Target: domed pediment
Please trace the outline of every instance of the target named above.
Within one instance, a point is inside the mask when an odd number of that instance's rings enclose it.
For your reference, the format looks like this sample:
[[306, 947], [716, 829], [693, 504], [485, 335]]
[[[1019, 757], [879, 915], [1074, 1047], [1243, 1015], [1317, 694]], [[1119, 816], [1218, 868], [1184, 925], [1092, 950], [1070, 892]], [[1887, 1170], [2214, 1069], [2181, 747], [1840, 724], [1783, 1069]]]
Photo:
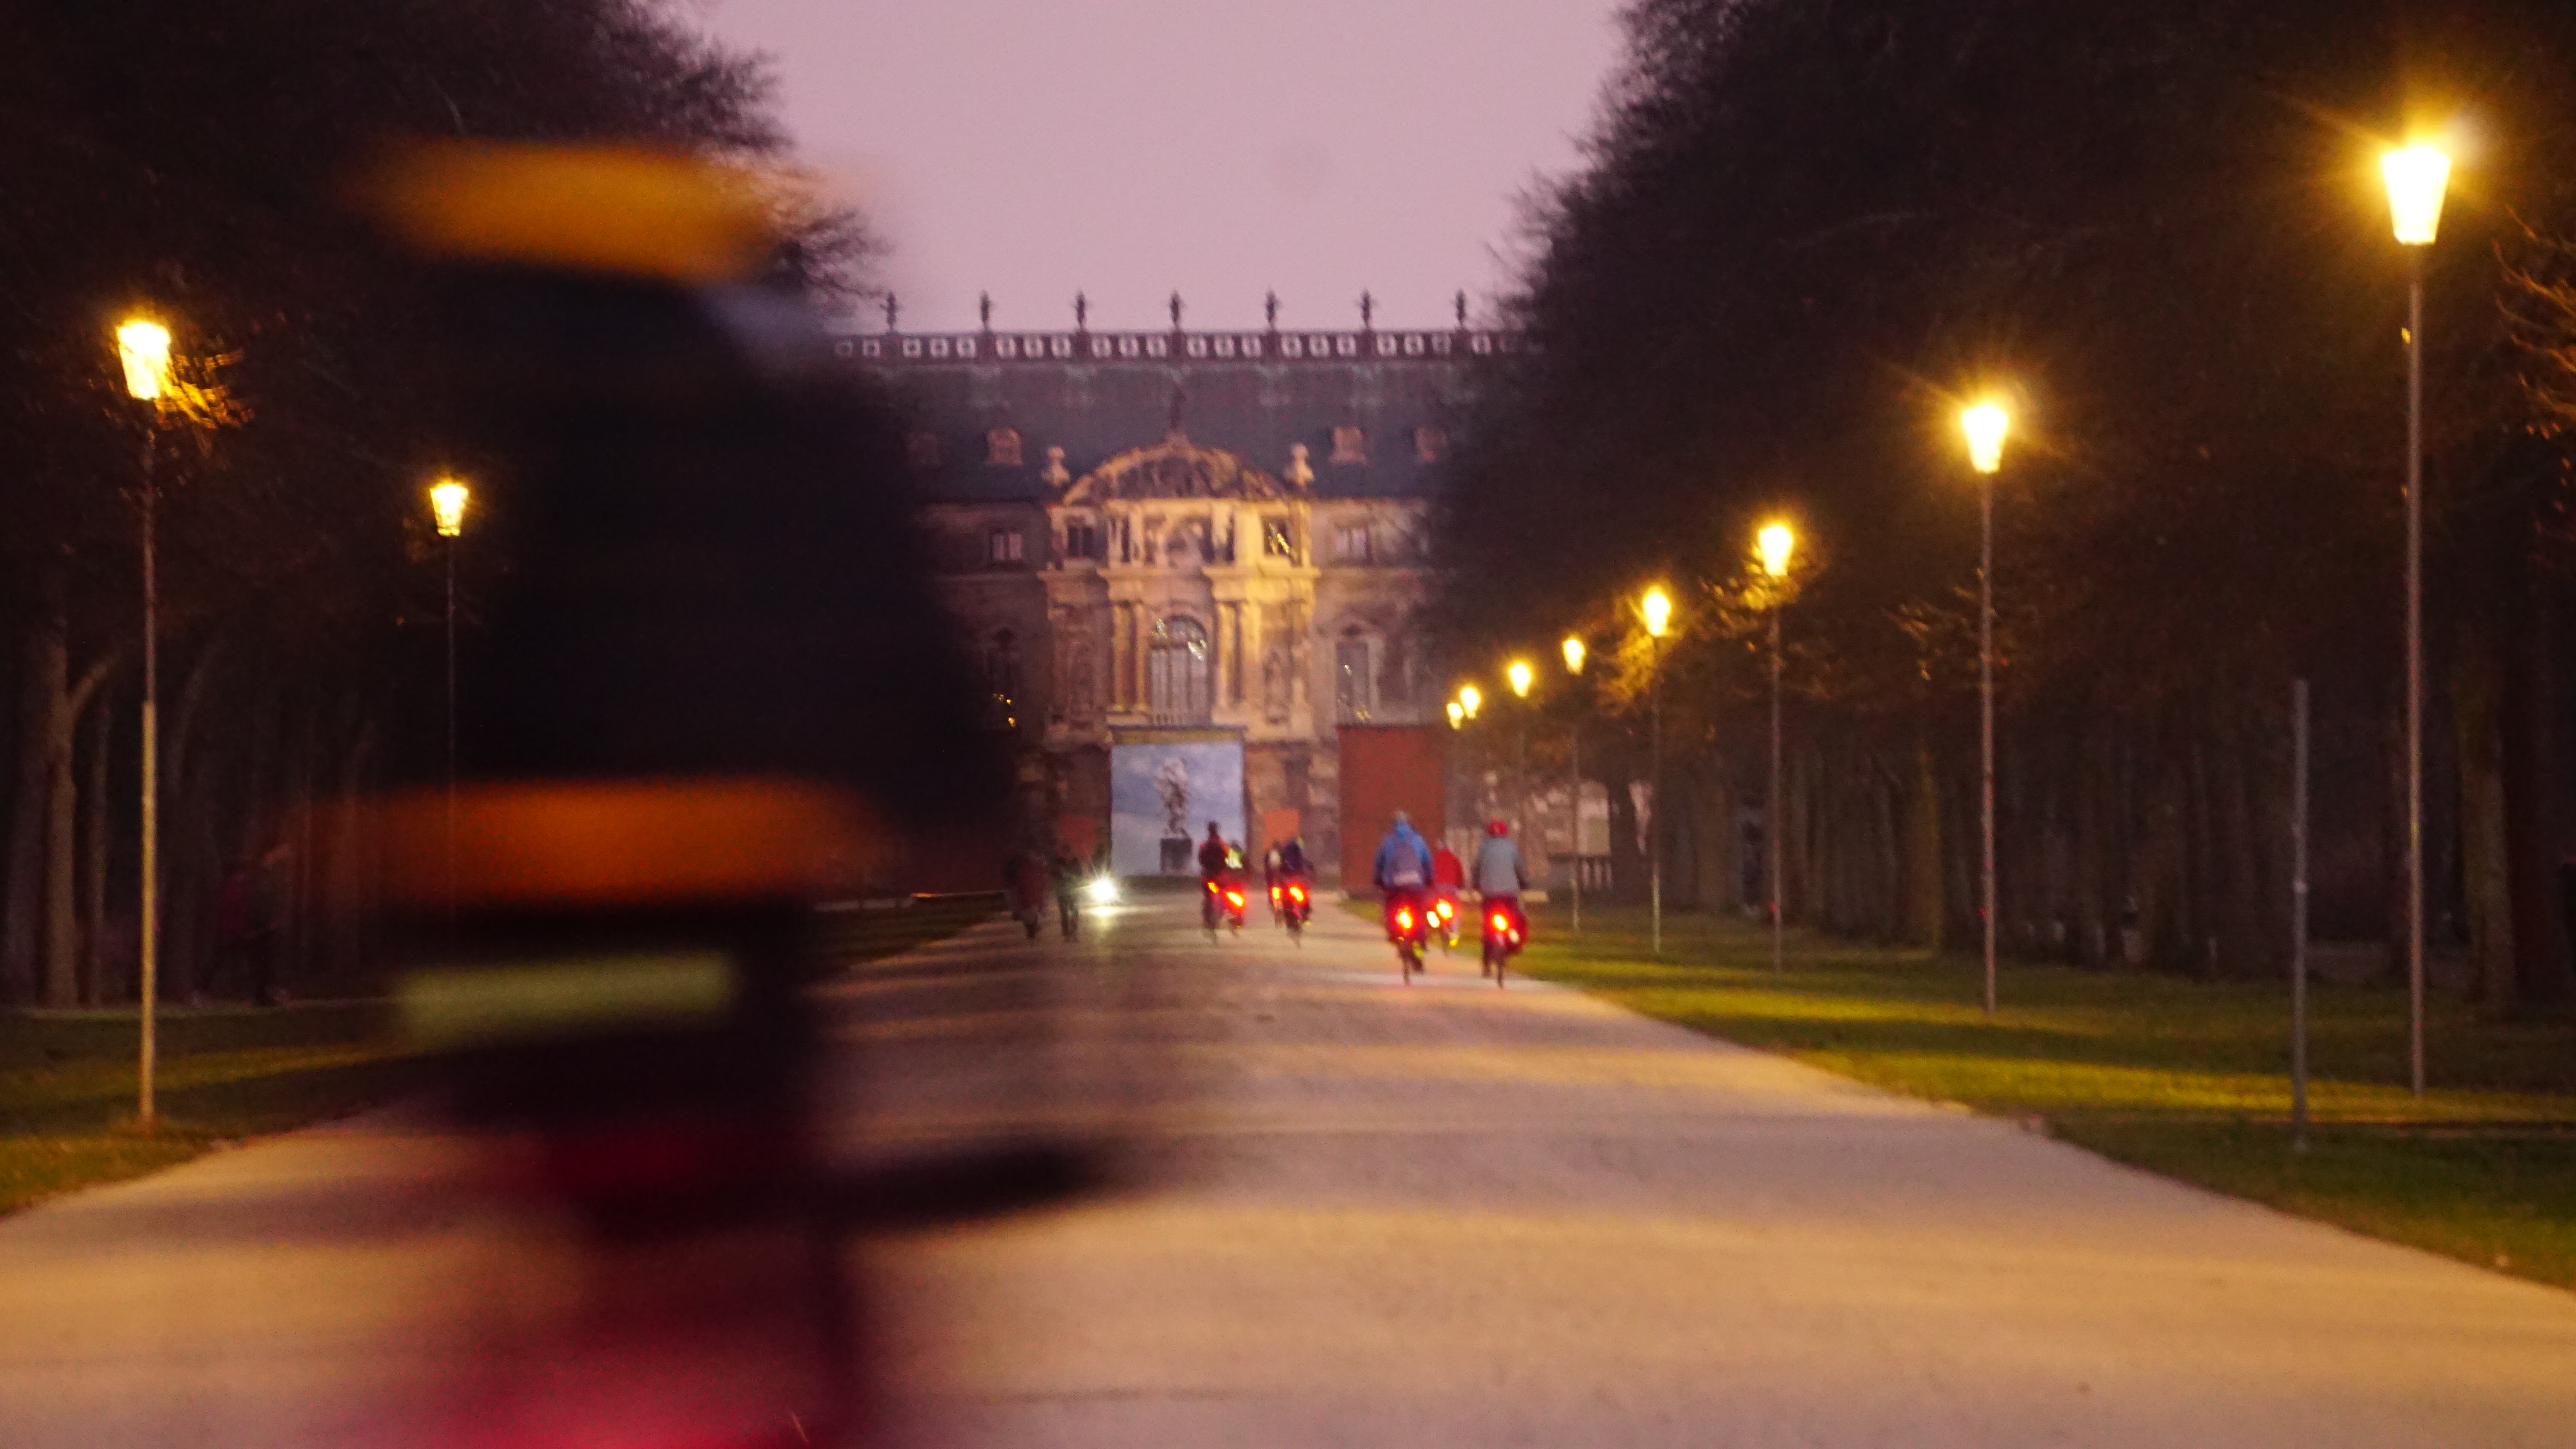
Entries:
[[1163, 442], [1119, 453], [1075, 480], [1064, 491], [1059, 501], [1068, 504], [1092, 504], [1129, 499], [1235, 498], [1261, 500], [1291, 497], [1300, 491], [1231, 452], [1196, 445], [1177, 430]]

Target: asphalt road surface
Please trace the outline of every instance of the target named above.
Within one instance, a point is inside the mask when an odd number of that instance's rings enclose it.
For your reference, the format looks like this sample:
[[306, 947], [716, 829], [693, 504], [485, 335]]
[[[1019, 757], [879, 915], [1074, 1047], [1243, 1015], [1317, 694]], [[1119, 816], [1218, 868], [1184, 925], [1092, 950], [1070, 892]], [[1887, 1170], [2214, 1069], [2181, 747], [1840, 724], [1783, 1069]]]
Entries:
[[[1328, 909], [1300, 947], [1264, 923], [1211, 944], [1186, 903], [1158, 901], [1097, 917], [1083, 942], [1029, 944], [1005, 925], [856, 972], [829, 989], [840, 1138], [859, 1157], [1049, 1136], [1113, 1143], [1124, 1186], [1052, 1209], [892, 1238], [863, 1253], [889, 1400], [880, 1437], [906, 1446], [1348, 1445], [2137, 1446], [2576, 1446], [2576, 1297], [2299, 1221], [2114, 1166], [2007, 1124], [1901, 1100], [1529, 982], [1497, 992], [1464, 953], [1408, 988], [1367, 926]], [[398, 1112], [237, 1151], [0, 1222], [0, 1445], [421, 1444], [454, 1384], [541, 1324], [566, 1290], [538, 1229], [474, 1205], [474, 1150]]]

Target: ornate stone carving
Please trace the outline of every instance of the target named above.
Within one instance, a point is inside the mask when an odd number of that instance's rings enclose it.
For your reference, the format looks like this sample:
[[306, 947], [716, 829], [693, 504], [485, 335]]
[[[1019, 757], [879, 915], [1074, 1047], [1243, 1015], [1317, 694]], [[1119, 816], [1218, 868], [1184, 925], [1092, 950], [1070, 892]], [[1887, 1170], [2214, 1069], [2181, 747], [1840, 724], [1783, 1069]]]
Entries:
[[1159, 444], [1129, 450], [1113, 457], [1076, 480], [1065, 493], [1064, 503], [1087, 503], [1150, 498], [1237, 498], [1263, 500], [1292, 496], [1292, 489], [1280, 480], [1225, 450], [1202, 447], [1176, 435]]

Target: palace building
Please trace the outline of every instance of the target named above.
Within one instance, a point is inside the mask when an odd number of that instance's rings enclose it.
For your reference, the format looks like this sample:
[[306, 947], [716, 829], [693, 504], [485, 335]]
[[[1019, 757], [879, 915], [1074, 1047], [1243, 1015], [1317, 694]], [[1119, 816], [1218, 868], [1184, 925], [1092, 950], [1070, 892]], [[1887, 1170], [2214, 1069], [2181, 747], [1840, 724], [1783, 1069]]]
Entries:
[[1210, 819], [1256, 858], [1267, 844], [1298, 835], [1329, 876], [1341, 862], [1345, 740], [1357, 733], [1442, 725], [1442, 682], [1424, 656], [1415, 616], [1426, 595], [1426, 531], [1476, 362], [1511, 347], [1509, 335], [1464, 327], [1441, 331], [1377, 331], [1366, 318], [1358, 331], [1186, 331], [1176, 297], [1169, 332], [887, 332], [843, 339], [837, 347], [907, 410], [909, 448], [940, 585], [982, 671], [997, 724], [1017, 739], [1021, 789], [1071, 848], [1108, 848], [1121, 873], [1185, 872]]

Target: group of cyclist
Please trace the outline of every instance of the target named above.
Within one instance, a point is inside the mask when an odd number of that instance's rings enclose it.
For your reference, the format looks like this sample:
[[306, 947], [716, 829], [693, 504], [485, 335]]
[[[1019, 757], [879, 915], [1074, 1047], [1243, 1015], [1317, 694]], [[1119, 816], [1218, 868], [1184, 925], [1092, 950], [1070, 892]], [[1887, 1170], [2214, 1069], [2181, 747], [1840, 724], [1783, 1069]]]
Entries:
[[[1515, 932], [1526, 930], [1519, 900], [1528, 883], [1523, 858], [1503, 819], [1488, 820], [1470, 871], [1447, 845], [1428, 842], [1411, 823], [1408, 812], [1398, 810], [1375, 855], [1372, 878], [1391, 920], [1403, 908], [1425, 922], [1434, 919], [1435, 908], [1445, 904], [1453, 920], [1461, 893], [1471, 882], [1487, 913], [1499, 913]], [[1091, 864], [1065, 851], [1029, 849], [1013, 855], [1004, 872], [1014, 909], [1032, 938], [1038, 934], [1041, 904], [1052, 894], [1057, 904], [1062, 937], [1073, 940], [1079, 925], [1079, 886]], [[1230, 891], [1241, 895], [1247, 880], [1242, 850], [1225, 839], [1219, 822], [1211, 821], [1196, 854], [1206, 924], [1214, 930], [1219, 902]], [[1299, 837], [1269, 847], [1262, 864], [1264, 885], [1277, 920], [1311, 889], [1312, 864]]]
[[[1275, 922], [1301, 928], [1305, 917], [1306, 891], [1311, 887], [1311, 864], [1300, 836], [1271, 846], [1263, 857], [1263, 881]], [[1247, 884], [1245, 862], [1241, 849], [1225, 840], [1219, 823], [1211, 820], [1197, 853], [1205, 922], [1211, 930], [1216, 926], [1217, 901], [1242, 895]]]
[[[1392, 922], [1408, 911], [1415, 920], [1455, 919], [1459, 893], [1469, 882], [1470, 874], [1445, 842], [1434, 847], [1414, 828], [1406, 812], [1398, 810], [1375, 856], [1372, 879], [1383, 900], [1387, 918]], [[1489, 819], [1473, 863], [1472, 882], [1488, 914], [1498, 913], [1514, 934], [1526, 934], [1526, 919], [1519, 900], [1528, 883], [1523, 858], [1505, 820]], [[1487, 952], [1486, 973], [1492, 975], [1495, 968], [1491, 952]]]

